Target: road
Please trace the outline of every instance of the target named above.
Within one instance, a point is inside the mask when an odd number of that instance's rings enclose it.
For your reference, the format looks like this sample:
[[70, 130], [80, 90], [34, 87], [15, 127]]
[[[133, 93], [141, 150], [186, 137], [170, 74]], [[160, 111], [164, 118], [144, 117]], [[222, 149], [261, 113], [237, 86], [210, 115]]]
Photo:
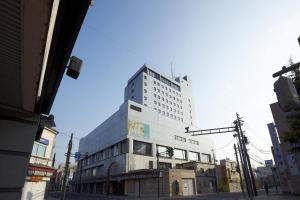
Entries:
[[[200, 195], [189, 197], [166, 198], [160, 198], [160, 200], [168, 200], [172, 199], [185, 200], [234, 200], [241, 200], [243, 199], [240, 193], [222, 193], [218, 194], [208, 194]], [[140, 199], [140, 198], [132, 198], [123, 196], [107, 195], [85, 194], [71, 193], [67, 193], [67, 197], [66, 200], [133, 200]], [[280, 195], [280, 194], [273, 193], [268, 196], [267, 196], [262, 192], [261, 191], [259, 196], [254, 199], [257, 200], [299, 200], [300, 198], [299, 196]], [[45, 198], [45, 200], [59, 200], [60, 194], [61, 193], [49, 193], [48, 197]], [[157, 200], [157, 198], [142, 198], [141, 199], [150, 200]]]

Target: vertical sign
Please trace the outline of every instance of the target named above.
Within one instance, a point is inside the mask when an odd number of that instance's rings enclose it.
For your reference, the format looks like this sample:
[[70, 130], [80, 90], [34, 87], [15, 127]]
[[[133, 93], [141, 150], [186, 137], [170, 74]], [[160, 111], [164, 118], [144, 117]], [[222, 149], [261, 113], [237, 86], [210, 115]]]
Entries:
[[267, 124], [269, 132], [273, 146], [274, 152], [274, 159], [279, 171], [279, 172], [283, 172], [285, 167], [282, 156], [282, 153], [279, 141], [275, 127], [274, 123], [270, 123], [268, 124]]

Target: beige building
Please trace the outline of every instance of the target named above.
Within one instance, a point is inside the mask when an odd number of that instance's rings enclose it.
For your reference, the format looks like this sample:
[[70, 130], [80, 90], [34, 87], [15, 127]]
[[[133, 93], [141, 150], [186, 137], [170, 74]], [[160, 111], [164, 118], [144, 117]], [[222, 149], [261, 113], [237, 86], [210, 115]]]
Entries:
[[236, 168], [237, 165], [235, 161], [231, 161], [231, 160], [227, 158], [225, 159], [220, 160], [220, 165], [217, 166], [217, 170], [218, 186], [219, 190], [225, 192], [241, 192], [241, 186], [239, 174], [236, 169]]
[[210, 163], [206, 163], [194, 161], [190, 162], [184, 163], [176, 166], [177, 168], [190, 169], [194, 170], [196, 178], [196, 182], [197, 192], [198, 194], [203, 193], [208, 193], [215, 192], [216, 190], [215, 186], [216, 178], [214, 171], [215, 167], [214, 168], [214, 164]]
[[43, 200], [44, 198], [46, 188], [46, 184], [50, 181], [50, 177], [55, 169], [52, 168], [53, 156], [53, 150], [56, 136], [58, 132], [54, 129], [45, 127], [42, 133], [40, 140], [34, 142], [34, 143], [29, 163], [28, 168], [26, 179], [24, 186], [22, 190], [22, 194], [21, 199], [23, 200], [32, 199], [39, 200]]

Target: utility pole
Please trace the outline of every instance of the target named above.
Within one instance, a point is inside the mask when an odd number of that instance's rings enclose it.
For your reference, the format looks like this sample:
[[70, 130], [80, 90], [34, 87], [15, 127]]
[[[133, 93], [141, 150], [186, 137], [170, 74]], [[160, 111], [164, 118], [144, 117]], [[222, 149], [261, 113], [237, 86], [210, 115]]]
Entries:
[[249, 195], [250, 199], [253, 199], [253, 189], [251, 185], [251, 179], [249, 173], [249, 169], [247, 164], [247, 160], [245, 155], [244, 140], [242, 136], [241, 120], [237, 112], [236, 114], [237, 118], [236, 122], [236, 126], [238, 138], [240, 150], [240, 153], [241, 157], [244, 176], [247, 190], [248, 194], [248, 197]]
[[219, 193], [218, 188], [217, 173], [217, 171], [216, 166], [217, 168], [216, 164], [216, 160], [214, 150], [213, 148], [212, 150], [214, 162], [214, 168], [215, 182], [215, 190], [217, 194]]
[[255, 179], [253, 171], [250, 160], [247, 148], [245, 151], [248, 164], [249, 164], [249, 169], [252, 181], [252, 185], [254, 193], [255, 196], [259, 195], [257, 193], [256, 185], [255, 180]]
[[62, 190], [61, 200], [65, 200], [66, 193], [66, 189], [69, 169], [69, 162], [71, 154], [72, 146], [73, 133], [72, 132], [71, 137], [69, 141], [67, 154], [65, 166], [64, 175]]
[[157, 183], [158, 187], [157, 192], [158, 200], [160, 197], [160, 179], [159, 181], [160, 177], [159, 164], [159, 155], [160, 155], [158, 151], [157, 152], [156, 154], [157, 158], [157, 176], [158, 182]]
[[235, 158], [236, 156], [237, 167], [239, 170], [238, 174], [239, 173], [240, 180], [240, 184], [243, 196], [245, 199], [245, 195], [243, 181], [241, 173], [241, 169], [239, 163], [239, 161], [237, 153], [236, 144], [234, 144]]

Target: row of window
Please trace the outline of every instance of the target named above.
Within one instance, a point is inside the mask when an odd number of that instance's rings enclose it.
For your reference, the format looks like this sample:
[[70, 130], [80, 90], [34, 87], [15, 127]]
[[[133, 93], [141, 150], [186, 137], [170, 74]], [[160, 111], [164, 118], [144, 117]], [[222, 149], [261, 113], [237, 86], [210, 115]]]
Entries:
[[[207, 163], [211, 163], [211, 158], [210, 154], [206, 154], [202, 153], [200, 158], [200, 153], [191, 151], [190, 150], [187, 154], [187, 150], [180, 149], [176, 148], [173, 149], [174, 155], [174, 159], [184, 160], [199, 161]], [[133, 153], [135, 154], [149, 156], [153, 156], [152, 153], [152, 144], [135, 140], [133, 142]], [[168, 146], [156, 145], [157, 152], [158, 152], [160, 157], [170, 158], [169, 157], [169, 155], [167, 153], [166, 154]]]
[[183, 112], [179, 110], [174, 109], [176, 108], [173, 108], [170, 106], [164, 104], [156, 101], [155, 99], [154, 101], [154, 105], [157, 105], [163, 107], [161, 108], [166, 108], [167, 110], [171, 109], [169, 110], [174, 112], [175, 114], [176, 112], [177, 111], [177, 113], [183, 115]]
[[[172, 82], [166, 78], [159, 74], [149, 69], [148, 70], [148, 74], [154, 78], [160, 81], [165, 84], [165, 87], [168, 86], [178, 91], [180, 91], [180, 86], [179, 86], [176, 84]], [[157, 82], [158, 85], [160, 85], [160, 82]], [[147, 79], [147, 75], [146, 78], [144, 77], [146, 79]], [[170, 88], [169, 89], [170, 91]]]
[[157, 110], [159, 114], [161, 114], [171, 118], [175, 120], [181, 121], [180, 120], [183, 122], [183, 118], [180, 117], [175, 115], [175, 114], [170, 113], [163, 110], [161, 110], [158, 108], [154, 108], [154, 110]]
[[[164, 92], [165, 91], [158, 89], [160, 88], [153, 87], [155, 88], [153, 88], [156, 93], [157, 90], [157, 92], [162, 94], [166, 96], [166, 97], [173, 98], [175, 101], [175, 96], [172, 96], [171, 94], [171, 90], [169, 95], [169, 93], [166, 92], [168, 91]], [[181, 94], [176, 93], [178, 92], [175, 93], [175, 91], [173, 91], [173, 95], [175, 95], [175, 94], [180, 97], [181, 97]], [[179, 101], [180, 99], [176, 97], [176, 100]]]
[[124, 140], [120, 142], [107, 148], [92, 154], [93, 155], [87, 155], [86, 158], [83, 159], [79, 161], [79, 165], [82, 164], [82, 166], [90, 165], [90, 164], [107, 159], [121, 154], [128, 153], [128, 141], [126, 140]]
[[80, 180], [80, 174], [82, 179], [93, 177], [98, 177], [105, 176], [105, 173], [103, 165], [99, 165], [101, 166], [98, 166], [91, 168], [75, 172], [74, 175], [74, 180]]
[[161, 97], [161, 96], [154, 93], [155, 94], [153, 94], [155, 98], [160, 99], [162, 99], [162, 101], [167, 101], [165, 102], [171, 104], [169, 105], [174, 105], [176, 108], [176, 106], [181, 109], [182, 109], [182, 106], [178, 104], [175, 103], [177, 102], [173, 102], [170, 100], [166, 99], [163, 97]]

